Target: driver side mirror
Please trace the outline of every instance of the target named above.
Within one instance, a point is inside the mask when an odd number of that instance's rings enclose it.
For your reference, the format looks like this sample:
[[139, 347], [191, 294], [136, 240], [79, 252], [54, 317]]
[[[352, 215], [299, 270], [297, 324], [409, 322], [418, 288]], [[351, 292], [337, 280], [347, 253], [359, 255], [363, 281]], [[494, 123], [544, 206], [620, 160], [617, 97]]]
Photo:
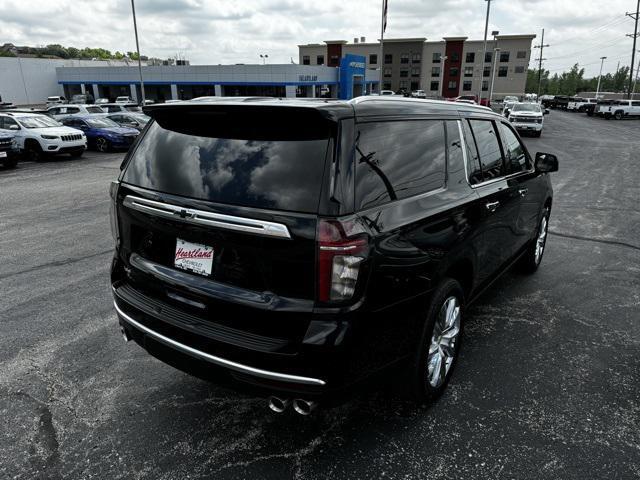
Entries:
[[545, 108], [543, 112], [544, 115], [548, 115], [550, 112], [551, 111], [547, 108]]
[[556, 156], [550, 153], [546, 153], [538, 152], [535, 158], [535, 171], [542, 173], [547, 173], [554, 172], [558, 171], [558, 160]]

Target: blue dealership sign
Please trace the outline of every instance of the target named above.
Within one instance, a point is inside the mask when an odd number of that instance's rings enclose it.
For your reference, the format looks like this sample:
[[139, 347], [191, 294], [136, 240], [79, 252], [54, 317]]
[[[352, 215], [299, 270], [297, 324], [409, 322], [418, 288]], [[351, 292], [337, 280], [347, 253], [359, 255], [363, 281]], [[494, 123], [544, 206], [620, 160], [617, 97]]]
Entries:
[[366, 57], [358, 55], [346, 54], [341, 60], [340, 64], [339, 83], [339, 99], [351, 99], [354, 95], [354, 84], [361, 84], [363, 94], [365, 90], [365, 79]]

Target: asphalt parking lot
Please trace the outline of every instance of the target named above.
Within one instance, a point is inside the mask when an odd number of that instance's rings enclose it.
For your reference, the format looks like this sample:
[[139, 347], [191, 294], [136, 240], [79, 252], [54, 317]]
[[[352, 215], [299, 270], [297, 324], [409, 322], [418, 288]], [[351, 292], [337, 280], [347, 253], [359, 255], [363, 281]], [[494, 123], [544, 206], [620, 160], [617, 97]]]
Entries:
[[122, 154], [87, 153], [82, 159], [20, 164], [18, 169], [0, 171], [0, 478], [39, 479], [376, 478], [628, 479], [640, 476], [640, 121], [604, 121], [580, 114], [552, 111], [541, 138], [526, 138], [530, 150], [556, 153], [561, 169], [553, 178], [555, 193], [550, 236], [542, 266], [533, 277], [510, 272], [467, 312], [465, 337], [459, 363], [446, 394], [430, 408], [416, 408], [384, 392], [356, 398], [336, 408], [315, 411], [311, 417], [270, 413], [265, 400], [244, 396], [188, 376], [157, 361], [133, 343], [124, 344], [118, 330], [107, 277], [112, 250], [108, 216], [108, 182], [117, 176]]

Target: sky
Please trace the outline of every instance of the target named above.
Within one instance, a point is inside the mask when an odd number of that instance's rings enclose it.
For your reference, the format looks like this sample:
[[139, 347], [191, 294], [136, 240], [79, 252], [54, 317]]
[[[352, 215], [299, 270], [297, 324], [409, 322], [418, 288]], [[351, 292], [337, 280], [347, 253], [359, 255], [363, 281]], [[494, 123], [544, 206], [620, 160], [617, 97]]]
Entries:
[[[379, 39], [381, 0], [135, 0], [141, 53], [145, 55], [164, 58], [179, 56], [190, 60], [192, 64], [262, 63], [259, 54], [268, 54], [270, 63], [289, 63], [292, 58], [298, 62], [298, 44], [319, 43], [325, 40], [344, 39], [365, 36], [369, 42]], [[492, 0], [489, 31], [499, 30], [501, 34], [537, 33], [534, 44], [539, 44], [541, 29], [545, 27], [545, 67], [553, 73], [559, 73], [578, 63], [585, 68], [587, 77], [597, 76], [600, 66], [600, 57], [605, 56], [604, 72], [615, 71], [618, 63], [629, 66], [633, 40], [625, 35], [633, 32], [635, 22], [624, 14], [636, 8], [636, 0]], [[0, 43], [36, 46], [53, 43], [78, 47], [100, 47], [115, 51], [135, 51], [130, 0], [0, 0]], [[440, 40], [445, 36], [466, 36], [473, 40], [483, 38], [487, 2], [482, 0], [389, 0], [388, 23], [385, 38], [425, 37], [429, 40]], [[538, 50], [533, 51], [532, 59], [538, 58]]]

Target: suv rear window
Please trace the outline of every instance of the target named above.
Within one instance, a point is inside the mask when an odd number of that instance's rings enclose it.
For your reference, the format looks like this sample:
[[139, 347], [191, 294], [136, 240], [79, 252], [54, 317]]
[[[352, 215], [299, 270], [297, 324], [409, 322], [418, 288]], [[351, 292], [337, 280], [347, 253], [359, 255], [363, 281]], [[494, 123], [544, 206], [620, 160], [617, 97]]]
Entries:
[[122, 178], [123, 182], [161, 192], [227, 204], [310, 213], [317, 213], [327, 150], [330, 144], [329, 128], [319, 139], [317, 132], [314, 137], [302, 136], [298, 139], [289, 137], [283, 140], [277, 135], [266, 139], [262, 128], [260, 136], [252, 134], [253, 128], [247, 127], [241, 135], [233, 135], [218, 129], [218, 137], [214, 136], [216, 129], [203, 136], [210, 123], [203, 117], [197, 127], [198, 135], [166, 129], [154, 121], [130, 158]]

